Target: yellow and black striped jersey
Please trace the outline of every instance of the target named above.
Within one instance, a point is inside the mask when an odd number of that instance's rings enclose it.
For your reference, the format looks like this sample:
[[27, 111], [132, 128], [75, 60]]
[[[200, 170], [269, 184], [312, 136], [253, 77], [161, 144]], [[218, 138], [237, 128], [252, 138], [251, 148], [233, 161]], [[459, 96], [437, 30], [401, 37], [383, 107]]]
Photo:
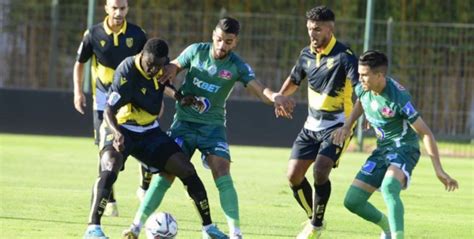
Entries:
[[158, 77], [162, 74], [162, 70], [154, 77], [150, 78], [142, 69], [139, 60], [141, 55], [136, 55], [125, 59], [118, 67], [114, 74], [114, 78], [108, 94], [107, 105], [117, 112], [116, 116], [118, 124], [132, 126], [145, 127], [153, 125], [157, 125], [157, 119], [162, 105], [164, 86], [157, 81]]
[[304, 127], [313, 131], [319, 131], [327, 128], [344, 121], [349, 115], [352, 109], [352, 96], [353, 88], [358, 82], [359, 77], [357, 67], [358, 67], [357, 58], [348, 47], [338, 41], [333, 35], [328, 45], [321, 53], [317, 53], [308, 46], [302, 50], [298, 59], [291, 72], [290, 76], [293, 83], [300, 85], [302, 80], [308, 79], [308, 116]]
[[105, 98], [109, 87], [112, 82], [113, 75], [116, 68], [125, 58], [139, 53], [142, 49], [147, 39], [145, 32], [139, 27], [129, 22], [125, 21], [122, 27], [118, 33], [115, 33], [107, 26], [107, 16], [103, 22], [95, 25], [85, 31], [82, 41], [77, 53], [77, 61], [83, 63], [92, 58], [91, 69], [94, 103], [94, 110], [104, 110], [105, 106]]

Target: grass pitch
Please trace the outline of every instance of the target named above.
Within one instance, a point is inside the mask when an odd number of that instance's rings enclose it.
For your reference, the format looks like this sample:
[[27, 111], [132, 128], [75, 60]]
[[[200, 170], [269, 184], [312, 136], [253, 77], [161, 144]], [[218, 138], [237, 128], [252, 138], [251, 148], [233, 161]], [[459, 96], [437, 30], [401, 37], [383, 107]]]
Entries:
[[[97, 174], [96, 148], [90, 138], [77, 138], [34, 136], [0, 134], [0, 238], [81, 238], [85, 229], [89, 209], [90, 191]], [[294, 238], [302, 228], [301, 223], [305, 221], [305, 215], [294, 200], [286, 180], [286, 166], [290, 148], [267, 148], [240, 146], [231, 146], [231, 152], [234, 162], [231, 170], [239, 196], [242, 229], [247, 239]], [[405, 207], [405, 238], [474, 238], [474, 160], [465, 158], [442, 158], [445, 170], [459, 181], [460, 189], [453, 193], [447, 193], [435, 176], [429, 157], [422, 157], [414, 172], [412, 183], [408, 191], [401, 192]], [[344, 195], [353, 178], [368, 154], [346, 153], [340, 163], [340, 167], [332, 172], [332, 194], [326, 214], [328, 225], [323, 238], [378, 238], [379, 234], [378, 228], [352, 214], [343, 207]], [[120, 238], [121, 231], [129, 226], [138, 206], [135, 191], [138, 185], [138, 165], [135, 159], [129, 157], [125, 171], [121, 173], [115, 187], [119, 208], [120, 218], [102, 218], [104, 231], [111, 239]], [[177, 180], [167, 194], [159, 210], [171, 212], [177, 219], [179, 226], [178, 238], [200, 238], [200, 221], [180, 182]], [[213, 219], [223, 230], [227, 231], [226, 222], [220, 207], [218, 194], [210, 173], [201, 166], [198, 155], [194, 156], [193, 161], [207, 188]], [[370, 200], [385, 212], [385, 208], [380, 193], [375, 193]]]

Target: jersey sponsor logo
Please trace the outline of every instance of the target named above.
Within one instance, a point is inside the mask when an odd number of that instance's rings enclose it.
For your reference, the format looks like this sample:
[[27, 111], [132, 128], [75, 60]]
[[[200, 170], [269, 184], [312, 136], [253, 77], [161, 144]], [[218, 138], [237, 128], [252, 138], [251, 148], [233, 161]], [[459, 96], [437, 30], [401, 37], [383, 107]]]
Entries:
[[208, 67], [207, 71], [210, 76], [211, 76], [215, 75], [217, 71], [217, 67], [214, 65], [212, 65]]
[[230, 71], [226, 70], [221, 70], [218, 75], [219, 77], [226, 80], [230, 80], [232, 77], [232, 73]]
[[222, 87], [217, 85], [205, 82], [196, 77], [193, 80], [193, 84], [199, 88], [209, 92], [211, 93], [215, 93]]
[[117, 92], [112, 92], [109, 96], [107, 102], [108, 105], [112, 106], [116, 104], [119, 100], [121, 97], [119, 93]]
[[394, 111], [390, 108], [386, 106], [382, 108], [381, 111], [382, 116], [386, 118], [390, 118], [394, 116], [395, 115], [395, 111]]
[[412, 102], [407, 102], [403, 108], [402, 107], [402, 111], [409, 117], [407, 118], [411, 118], [417, 114], [417, 112], [411, 103]]
[[204, 97], [195, 97], [196, 102], [190, 107], [200, 114], [202, 114], [206, 112], [211, 108], [211, 104], [209, 100], [210, 99], [208, 99]]
[[127, 47], [131, 48], [132, 46], [133, 48], [133, 42], [134, 44], [133, 38], [129, 37], [131, 38], [126, 38], [126, 43]]
[[249, 74], [247, 74], [251, 77], [255, 77], [255, 74], [253, 70], [250, 65], [246, 63], [245, 65], [247, 69]]
[[385, 137], [385, 133], [381, 127], [374, 127], [375, 132], [376, 136], [379, 140], [383, 140]]
[[334, 65], [334, 58], [328, 58], [326, 62], [326, 65], [328, 69], [331, 69]]
[[143, 95], [147, 95], [146, 94], [147, 89], [146, 88], [142, 88], [141, 91], [143, 94]]
[[101, 40], [100, 43], [101, 46], [104, 47], [106, 43], [106, 41], [105, 40]]

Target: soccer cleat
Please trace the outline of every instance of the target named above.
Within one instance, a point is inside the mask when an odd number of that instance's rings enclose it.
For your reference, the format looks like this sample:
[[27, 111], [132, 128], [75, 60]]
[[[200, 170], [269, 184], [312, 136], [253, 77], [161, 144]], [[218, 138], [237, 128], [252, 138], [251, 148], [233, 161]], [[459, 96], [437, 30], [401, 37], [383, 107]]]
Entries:
[[136, 192], [136, 195], [138, 198], [140, 202], [142, 202], [145, 196], [146, 192], [147, 191], [142, 188], [140, 187], [139, 186]]
[[297, 239], [317, 239], [321, 238], [321, 234], [322, 232], [325, 228], [325, 224], [323, 221], [323, 225], [319, 227], [314, 227], [311, 223], [311, 221], [308, 221], [305, 226], [303, 230], [298, 234]]
[[140, 232], [140, 228], [132, 224], [130, 227], [122, 232], [122, 238], [125, 239], [138, 239]]
[[113, 217], [118, 217], [119, 215], [117, 204], [116, 202], [110, 202], [108, 203], [107, 203], [103, 214], [104, 216]]
[[217, 228], [217, 226], [213, 224], [211, 224], [207, 229], [203, 229], [202, 233], [203, 237], [203, 239], [229, 239], [229, 237]]
[[387, 233], [382, 231], [380, 237], [380, 239], [391, 239], [392, 238], [390, 232]]
[[109, 239], [104, 233], [101, 228], [100, 225], [96, 225], [94, 226], [90, 226], [87, 228], [83, 238], [86, 239]]

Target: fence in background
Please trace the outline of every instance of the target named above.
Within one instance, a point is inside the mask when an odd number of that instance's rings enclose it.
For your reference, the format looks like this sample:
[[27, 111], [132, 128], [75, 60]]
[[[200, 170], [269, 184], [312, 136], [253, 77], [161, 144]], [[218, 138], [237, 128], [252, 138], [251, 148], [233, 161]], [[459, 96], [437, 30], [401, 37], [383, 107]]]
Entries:
[[[401, 23], [386, 21], [374, 21], [373, 48], [387, 52], [390, 58], [390, 73], [410, 91], [417, 107], [438, 138], [457, 140], [468, 142], [474, 138], [474, 47], [474, 24]], [[59, 5], [57, 11], [53, 11], [48, 3], [33, 6], [25, 11], [17, 12], [8, 4], [0, 2], [0, 87], [15, 88], [72, 90], [72, 72], [77, 49], [86, 26], [87, 19], [87, 4]], [[285, 15], [237, 13], [228, 13], [241, 21], [242, 27], [239, 44], [236, 52], [249, 62], [257, 74], [257, 78], [273, 89], [279, 89], [282, 83], [289, 73], [301, 50], [308, 42], [305, 18]], [[158, 36], [168, 40], [171, 49], [170, 56], [174, 57], [190, 43], [200, 41], [210, 41], [213, 27], [222, 13], [208, 14], [200, 12], [178, 11], [161, 11], [157, 9], [131, 9], [128, 20], [142, 26], [150, 36]], [[340, 15], [336, 24], [336, 37], [341, 41], [351, 46], [356, 54], [360, 54], [363, 46], [364, 19], [346, 19]], [[256, 100], [238, 85], [230, 98], [237, 100]], [[301, 87], [294, 97], [299, 101], [306, 101], [306, 87]], [[104, 17], [102, 9], [97, 9], [96, 22], [101, 21]]]

